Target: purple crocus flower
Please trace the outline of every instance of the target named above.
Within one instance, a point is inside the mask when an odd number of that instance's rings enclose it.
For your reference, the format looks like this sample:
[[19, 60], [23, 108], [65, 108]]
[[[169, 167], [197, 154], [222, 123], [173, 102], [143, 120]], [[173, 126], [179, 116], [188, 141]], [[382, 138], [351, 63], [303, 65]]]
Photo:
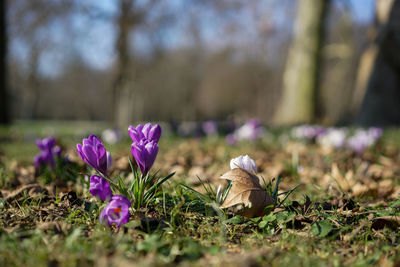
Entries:
[[249, 119], [246, 123], [242, 125], [242, 126], [235, 130], [234, 135], [237, 140], [243, 140], [254, 141], [261, 138], [265, 135], [266, 131], [262, 126], [259, 120], [255, 119]]
[[235, 145], [237, 141], [235, 135], [233, 134], [228, 134], [225, 139], [228, 144], [231, 145]]
[[202, 124], [202, 129], [206, 135], [210, 136], [211, 135], [215, 135], [217, 133], [218, 127], [217, 123], [214, 121], [210, 121], [212, 120], [208, 121], [207, 121]]
[[142, 140], [138, 142], [134, 142], [131, 147], [131, 150], [132, 154], [136, 161], [143, 175], [147, 174], [148, 172], [151, 168], [155, 160], [158, 153], [158, 144], [154, 141]]
[[382, 136], [383, 132], [382, 128], [376, 127], [372, 127], [368, 129], [368, 131], [369, 135], [370, 135], [376, 140], [377, 140]]
[[346, 129], [340, 128], [329, 128], [324, 131], [324, 133], [319, 135], [316, 140], [318, 144], [319, 144], [324, 147], [331, 147], [340, 148], [346, 145], [347, 132]]
[[37, 170], [39, 170], [41, 165], [49, 164], [52, 170], [53, 169], [55, 168], [55, 162], [54, 157], [56, 157], [60, 158], [61, 156], [61, 149], [58, 145], [57, 147], [54, 137], [49, 137], [51, 138], [37, 139], [36, 143], [38, 148], [42, 151], [34, 157], [34, 164]]
[[112, 193], [108, 181], [102, 177], [97, 175], [92, 175], [90, 178], [90, 185], [89, 192], [95, 197], [97, 197], [104, 201], [109, 199], [112, 197]]
[[98, 137], [94, 135], [90, 135], [89, 138], [83, 140], [82, 144], [77, 144], [77, 150], [79, 155], [83, 161], [98, 171], [107, 176], [107, 171], [111, 164], [111, 156], [106, 150], [102, 142]]
[[151, 123], [147, 123], [144, 125], [140, 124], [136, 126], [136, 128], [132, 127], [134, 126], [129, 126], [128, 130], [131, 138], [133, 142], [140, 142], [138, 141], [145, 139], [143, 140], [153, 141], [157, 143], [159, 140], [161, 136], [162, 131], [160, 125], [156, 124], [155, 125], [151, 125]]
[[106, 224], [110, 226], [116, 223], [117, 227], [121, 227], [121, 225], [126, 224], [129, 220], [129, 209], [131, 205], [131, 202], [125, 197], [121, 195], [116, 195], [111, 198], [111, 200], [107, 205], [102, 211], [99, 219], [101, 223]]
[[382, 134], [382, 129], [374, 127], [373, 127], [366, 130], [364, 130], [358, 129], [352, 137], [348, 139], [347, 145], [358, 154], [360, 154], [368, 147], [374, 146]]
[[292, 135], [296, 138], [300, 139], [304, 139], [313, 140], [326, 133], [326, 129], [322, 126], [314, 125], [302, 125], [295, 127], [292, 131]]

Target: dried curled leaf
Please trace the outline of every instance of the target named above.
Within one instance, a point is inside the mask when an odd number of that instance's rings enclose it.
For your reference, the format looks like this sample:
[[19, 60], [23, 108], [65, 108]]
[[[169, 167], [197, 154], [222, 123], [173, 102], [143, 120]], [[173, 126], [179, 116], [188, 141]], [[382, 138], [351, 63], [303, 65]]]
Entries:
[[240, 215], [247, 217], [252, 217], [259, 216], [263, 215], [264, 208], [268, 206], [273, 205], [273, 199], [269, 195], [261, 186], [259, 182], [259, 178], [255, 175], [243, 169], [237, 168], [226, 173], [220, 177], [222, 179], [231, 180], [232, 184], [231, 188], [224, 202], [221, 206], [221, 208], [239, 207], [242, 206], [242, 208], [237, 209], [235, 212]]
[[238, 183], [249, 186], [262, 189], [260, 185], [259, 178], [255, 175], [241, 168], [236, 168], [222, 175], [220, 178], [221, 179], [231, 180], [233, 182]]

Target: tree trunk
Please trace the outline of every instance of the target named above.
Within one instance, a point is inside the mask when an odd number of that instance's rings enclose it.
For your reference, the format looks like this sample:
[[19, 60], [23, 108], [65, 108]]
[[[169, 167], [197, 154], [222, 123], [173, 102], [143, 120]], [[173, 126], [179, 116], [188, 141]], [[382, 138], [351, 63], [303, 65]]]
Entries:
[[29, 60], [29, 73], [26, 86], [23, 95], [22, 94], [23, 100], [23, 108], [21, 109], [22, 113], [23, 113], [21, 117], [25, 119], [36, 119], [38, 110], [38, 106], [40, 97], [38, 70], [40, 50], [37, 44], [32, 44]]
[[378, 25], [376, 39], [364, 55], [361, 63], [369, 61], [369, 65], [360, 64], [360, 68], [354, 104], [362, 103], [360, 111], [356, 119], [357, 123], [363, 125], [379, 125], [383, 126], [390, 125], [400, 125], [400, 54], [399, 50], [400, 44], [400, 0], [379, 0], [377, 3], [377, 9], [376, 20]]
[[314, 121], [319, 112], [319, 108], [317, 105], [318, 89], [321, 61], [321, 48], [323, 43], [325, 32], [326, 16], [330, 4], [330, 0], [299, 0], [298, 5], [294, 29], [294, 40], [290, 48], [285, 70], [283, 77], [283, 92], [280, 105], [274, 119], [276, 124], [284, 125], [300, 123], [310, 123]]
[[0, 7], [0, 124], [6, 124], [10, 123], [8, 104], [9, 104], [7, 92], [7, 39], [6, 24], [7, 26], [6, 17], [6, 0], [1, 0]]
[[132, 26], [132, 14], [133, 0], [119, 0], [119, 16], [117, 20], [118, 34], [116, 45], [117, 59], [118, 57], [116, 78], [113, 90], [113, 102], [114, 122], [119, 129], [124, 129], [128, 127], [128, 125], [133, 123], [134, 103], [132, 102], [133, 96], [133, 84], [132, 77], [130, 77], [130, 71], [131, 59], [129, 51], [129, 37]]

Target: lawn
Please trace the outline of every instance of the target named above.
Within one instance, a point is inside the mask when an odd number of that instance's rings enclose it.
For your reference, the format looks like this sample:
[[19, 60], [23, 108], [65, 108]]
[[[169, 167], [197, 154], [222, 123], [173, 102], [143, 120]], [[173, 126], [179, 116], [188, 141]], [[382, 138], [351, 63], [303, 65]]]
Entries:
[[[151, 172], [158, 170], [162, 177], [174, 171], [174, 176], [160, 187], [153, 199], [140, 209], [130, 209], [130, 221], [119, 228], [99, 223], [99, 214], [106, 204], [90, 195], [85, 175], [93, 171], [80, 160], [75, 146], [92, 133], [100, 135], [106, 125], [61, 122], [49, 124], [45, 122], [35, 123], [20, 122], [13, 126], [0, 128], [0, 266], [89, 266], [93, 265], [122, 266], [129, 265], [236, 266], [281, 265], [306, 266], [362, 266], [371, 265], [390, 266], [400, 264], [400, 130], [387, 129], [377, 144], [358, 154], [348, 149], [322, 147], [312, 142], [306, 142], [290, 139], [288, 130], [275, 131], [256, 142], [240, 142], [233, 146], [228, 145], [223, 137], [184, 138], [164, 133], [159, 142], [159, 152]], [[230, 160], [240, 155], [248, 155], [256, 161], [259, 176], [274, 184], [280, 177], [279, 194], [298, 186], [285, 202], [266, 209], [261, 216], [250, 218], [240, 216], [236, 210], [220, 209], [204, 188], [209, 186], [214, 194], [220, 184], [225, 186], [228, 181], [218, 178], [230, 170]], [[53, 135], [70, 161], [60, 169], [35, 175], [33, 156], [39, 151], [35, 144], [35, 138]], [[130, 180], [131, 141], [127, 135], [118, 144], [105, 144], [106, 149], [112, 153], [111, 177], [119, 176], [126, 180]], [[284, 194], [278, 197], [283, 200]]]

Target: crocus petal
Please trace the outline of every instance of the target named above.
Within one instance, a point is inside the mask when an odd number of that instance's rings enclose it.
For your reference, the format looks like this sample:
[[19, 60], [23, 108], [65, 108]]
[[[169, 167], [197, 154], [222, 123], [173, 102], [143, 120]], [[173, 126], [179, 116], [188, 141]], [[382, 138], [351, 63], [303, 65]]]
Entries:
[[134, 157], [142, 173], [142, 174], [146, 174], [151, 168], [153, 164], [158, 153], [158, 146], [156, 142], [154, 141], [141, 140], [139, 143], [133, 143], [131, 148], [133, 157]]
[[142, 140], [153, 141], [158, 142], [161, 136], [161, 129], [160, 125], [156, 124], [152, 127], [151, 123], [147, 123], [144, 125], [138, 124], [134, 129], [133, 125], [128, 127], [129, 134], [133, 142], [139, 142]]
[[157, 143], [159, 140], [161, 136], [162, 131], [160, 125], [156, 124], [155, 125], [151, 127], [148, 133], [148, 139], [149, 141], [153, 141]]
[[245, 156], [240, 156], [235, 158], [230, 161], [230, 165], [231, 169], [240, 168], [242, 168], [250, 172], [257, 172], [257, 167], [254, 160], [252, 159], [247, 155]]
[[117, 227], [121, 227], [122, 224], [126, 224], [129, 220], [129, 208], [131, 205], [130, 201], [125, 197], [120, 195], [116, 195], [111, 198], [111, 200], [101, 213], [99, 218], [101, 223], [106, 224], [110, 226], [113, 224], [117, 224]]
[[107, 152], [103, 145], [101, 144], [97, 144], [97, 150], [96, 148], [97, 158], [97, 165], [99, 169], [99, 171], [103, 173], [106, 172], [108, 164], [107, 157]]
[[147, 123], [143, 126], [142, 131], [143, 135], [147, 138], [145, 139], [149, 139], [149, 133], [152, 127], [151, 123]]
[[130, 138], [131, 138], [133, 142], [138, 142], [143, 139], [145, 138], [142, 132], [143, 127], [144, 126], [140, 124], [136, 126], [136, 128], [132, 127], [134, 126], [129, 126], [128, 130], [129, 132]]
[[92, 175], [90, 178], [90, 185], [89, 192], [94, 196], [99, 198], [104, 201], [110, 199], [112, 196], [112, 194], [110, 186], [107, 180], [100, 176], [96, 175]]
[[151, 168], [154, 163], [155, 160], [158, 153], [158, 144], [153, 141], [151, 142], [146, 144], [145, 147], [145, 160], [146, 164], [145, 172], [148, 172]]
[[41, 139], [37, 139], [36, 142], [37, 147], [41, 150], [44, 150], [45, 148], [45, 146], [43, 144]]
[[85, 162], [90, 165], [94, 168], [96, 168], [97, 162], [97, 156], [96, 152], [93, 147], [94, 146], [88, 145], [86, 145], [82, 147], [82, 151], [85, 157]]
[[134, 158], [142, 173], [144, 172], [145, 168], [145, 160], [143, 156], [144, 156], [143, 151], [142, 153], [142, 148], [137, 143], [133, 143], [131, 147], [131, 151]]
[[90, 135], [87, 139], [83, 139], [83, 145], [77, 143], [77, 150], [79, 154], [83, 161], [103, 174], [106, 175], [107, 170], [110, 164], [110, 156], [107, 152], [102, 142], [98, 137], [94, 135]]

